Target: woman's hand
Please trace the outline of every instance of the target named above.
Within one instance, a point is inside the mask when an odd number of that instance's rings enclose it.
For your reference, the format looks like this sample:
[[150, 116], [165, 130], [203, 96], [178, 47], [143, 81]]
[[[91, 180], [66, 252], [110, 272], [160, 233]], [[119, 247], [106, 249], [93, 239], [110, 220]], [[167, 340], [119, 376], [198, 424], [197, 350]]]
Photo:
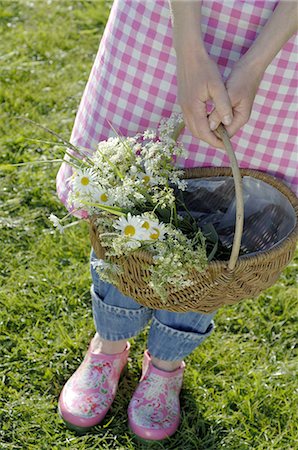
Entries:
[[186, 125], [194, 136], [205, 141], [214, 147], [223, 147], [222, 141], [210, 130], [209, 123], [207, 117], [206, 101], [210, 100], [215, 104], [217, 112], [222, 122], [227, 125], [232, 122], [232, 110], [228, 95], [220, 74], [216, 65], [209, 56], [205, 48], [200, 26], [201, 22], [201, 0], [170, 0], [173, 28], [173, 38], [177, 59], [178, 101], [182, 109]]
[[[289, 1], [279, 1], [272, 14], [262, 29], [257, 38], [247, 52], [235, 65], [227, 81], [226, 86], [227, 90], [233, 109], [234, 118], [231, 125], [226, 127], [230, 136], [232, 136], [248, 121], [256, 93], [260, 82], [267, 67], [286, 42], [290, 39], [297, 30], [297, 2]], [[218, 125], [220, 121], [220, 113], [216, 107], [209, 118], [210, 128], [215, 129]]]
[[[233, 119], [231, 124], [226, 127], [229, 136], [232, 136], [249, 120], [253, 104], [263, 73], [254, 69], [244, 62], [241, 59], [234, 67], [226, 83], [226, 88], [233, 110]], [[209, 116], [210, 129], [215, 130], [222, 121], [217, 106]]]
[[215, 107], [216, 111], [216, 119], [219, 124], [221, 122], [228, 126], [233, 123], [233, 119], [232, 108], [228, 94], [216, 64], [205, 51], [199, 51], [196, 55], [194, 51], [190, 56], [184, 53], [177, 53], [178, 101], [181, 107], [186, 125], [194, 136], [203, 140], [214, 147], [223, 148], [223, 143], [216, 136], [210, 128], [207, 116], [206, 101], [211, 100]]

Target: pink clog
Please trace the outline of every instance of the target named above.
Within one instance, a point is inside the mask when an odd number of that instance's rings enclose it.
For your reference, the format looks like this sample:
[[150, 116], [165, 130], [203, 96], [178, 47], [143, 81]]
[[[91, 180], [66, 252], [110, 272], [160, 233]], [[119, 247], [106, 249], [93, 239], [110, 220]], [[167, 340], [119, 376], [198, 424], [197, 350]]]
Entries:
[[161, 440], [174, 434], [178, 427], [180, 422], [180, 405], [179, 396], [182, 384], [185, 365], [184, 361], [179, 368], [171, 372], [167, 372], [159, 369], [153, 366], [149, 352], [145, 351], [144, 355], [142, 376], [140, 382], [132, 398], [128, 408], [128, 412], [129, 426], [134, 433], [143, 439], [152, 440]]
[[98, 354], [92, 353], [90, 344], [88, 351], [81, 365], [66, 383], [60, 395], [58, 406], [59, 413], [68, 426], [78, 431], [84, 431], [98, 424], [102, 421], [109, 409], [114, 399], [121, 373], [127, 362], [130, 346], [128, 342], [126, 348], [122, 353], [111, 355], [100, 353]]

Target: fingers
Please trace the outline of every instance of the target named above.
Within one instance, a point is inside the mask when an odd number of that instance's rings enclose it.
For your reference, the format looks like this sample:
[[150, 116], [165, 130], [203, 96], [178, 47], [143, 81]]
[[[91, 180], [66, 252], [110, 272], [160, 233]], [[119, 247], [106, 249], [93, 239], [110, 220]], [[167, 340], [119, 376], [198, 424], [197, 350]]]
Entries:
[[221, 122], [227, 126], [231, 125], [233, 118], [233, 112], [232, 107], [228, 93], [223, 83], [217, 83], [216, 87], [213, 87], [211, 91], [212, 95], [212, 98], [217, 115], [219, 118], [219, 123]]
[[226, 90], [223, 85], [218, 84], [217, 88], [213, 90], [213, 95], [214, 109], [210, 114], [208, 118], [210, 130], [213, 131], [217, 129], [220, 123], [222, 123], [227, 127], [232, 125], [234, 119], [233, 116], [233, 111], [230, 99]]
[[[233, 119], [232, 123], [228, 126], [226, 126], [227, 134], [231, 137], [235, 135], [248, 121], [250, 117], [251, 109], [252, 104], [248, 101], [244, 100], [235, 105], [233, 112], [234, 112]], [[213, 117], [209, 120], [215, 120], [216, 122], [216, 114], [214, 119]]]
[[[229, 126], [225, 125], [226, 130], [229, 136], [232, 137], [246, 122], [247, 121], [239, 111], [235, 110], [234, 109], [234, 113], [232, 122]], [[209, 126], [212, 131], [216, 130], [221, 123], [222, 123], [218, 114], [216, 110], [213, 110], [209, 117], [208, 116]]]
[[218, 127], [221, 122], [220, 116], [219, 115], [215, 109], [209, 114], [208, 118], [210, 130], [214, 131], [214, 130], [218, 128]]
[[216, 136], [210, 129], [208, 120], [206, 116], [199, 116], [195, 114], [191, 114], [188, 112], [183, 112], [185, 122], [187, 126], [190, 130], [193, 135], [198, 138], [206, 142], [213, 147], [218, 148], [224, 148], [222, 141], [218, 138]]
[[217, 126], [211, 129], [208, 121], [206, 107], [206, 102], [211, 99], [215, 107], [217, 116], [216, 119], [217, 124], [222, 122], [226, 125], [230, 125], [233, 119], [232, 106], [224, 84], [218, 71], [216, 64], [208, 59], [205, 69], [200, 66], [195, 75], [187, 78], [182, 70], [178, 79], [178, 101], [181, 107], [186, 125], [194, 136], [208, 143], [211, 147], [224, 148], [222, 141], [212, 132]]
[[248, 110], [243, 111], [239, 107], [238, 111], [237, 108], [234, 113], [234, 117], [232, 122], [231, 125], [226, 127], [228, 134], [232, 137], [242, 126], [246, 124], [249, 119], [250, 115], [247, 111]]
[[[251, 106], [248, 102], [243, 101], [236, 104], [233, 110], [233, 119], [230, 125], [225, 125], [227, 132], [230, 137], [234, 136], [240, 128], [248, 122], [250, 116]], [[214, 131], [219, 125], [222, 122], [218, 113], [217, 110], [214, 109], [208, 117], [209, 124], [210, 130]]]

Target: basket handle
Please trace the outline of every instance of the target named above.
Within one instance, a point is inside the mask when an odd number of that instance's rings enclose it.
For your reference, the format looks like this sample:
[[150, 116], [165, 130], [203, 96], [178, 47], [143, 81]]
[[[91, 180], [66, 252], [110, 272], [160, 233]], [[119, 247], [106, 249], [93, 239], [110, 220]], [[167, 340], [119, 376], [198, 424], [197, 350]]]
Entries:
[[[224, 142], [225, 150], [229, 158], [232, 171], [235, 188], [236, 204], [236, 213], [235, 230], [232, 248], [230, 258], [228, 263], [228, 267], [231, 271], [235, 268], [237, 261], [239, 255], [242, 235], [243, 231], [244, 215], [244, 207], [242, 187], [242, 180], [239, 168], [236, 157], [231, 144], [229, 137], [225, 128], [221, 123], [218, 128], [214, 131], [220, 138]], [[185, 126], [184, 122], [180, 122], [175, 130], [173, 137], [174, 139], [178, 138]]]
[[236, 213], [235, 230], [231, 254], [229, 260], [228, 267], [231, 271], [234, 269], [239, 255], [242, 235], [243, 231], [244, 217], [244, 206], [242, 186], [242, 179], [239, 168], [237, 160], [234, 152], [232, 146], [230, 139], [224, 126], [220, 124], [216, 131], [222, 140], [224, 144], [226, 152], [229, 158], [233, 176], [235, 188], [236, 204]]

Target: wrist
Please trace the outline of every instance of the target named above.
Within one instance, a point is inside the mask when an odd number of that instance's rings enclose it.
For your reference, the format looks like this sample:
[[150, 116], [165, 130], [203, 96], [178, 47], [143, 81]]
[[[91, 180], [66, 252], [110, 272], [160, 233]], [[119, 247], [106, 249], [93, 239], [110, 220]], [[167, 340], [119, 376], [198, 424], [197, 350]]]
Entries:
[[177, 61], [181, 61], [185, 64], [195, 65], [199, 62], [205, 61], [210, 58], [208, 53], [204, 45], [204, 42], [198, 39], [194, 41], [193, 37], [189, 40], [185, 38], [174, 43], [174, 47], [177, 59]]
[[270, 62], [270, 61], [267, 62], [263, 55], [260, 54], [252, 48], [248, 50], [246, 54], [242, 56], [238, 63], [234, 64], [237, 66], [238, 65], [244, 67], [245, 71], [256, 79], [260, 81], [262, 78], [267, 67]]

